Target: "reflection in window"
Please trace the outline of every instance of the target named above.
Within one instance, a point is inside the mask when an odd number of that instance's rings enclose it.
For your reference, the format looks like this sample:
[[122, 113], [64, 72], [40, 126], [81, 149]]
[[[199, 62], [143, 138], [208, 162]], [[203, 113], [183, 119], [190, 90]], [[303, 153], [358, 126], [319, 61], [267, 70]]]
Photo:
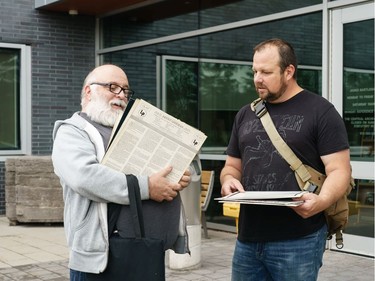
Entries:
[[211, 153], [216, 153], [223, 154], [229, 140], [235, 115], [239, 109], [247, 104], [251, 101], [257, 98], [254, 87], [250, 62], [228, 62], [218, 61], [199, 62], [199, 77], [200, 115], [201, 113], [200, 124], [201, 129], [206, 133], [208, 137], [204, 146], [203, 151]]
[[348, 195], [349, 207], [349, 219], [347, 227], [346, 225], [345, 233], [362, 236], [374, 238], [374, 180], [356, 180], [356, 188]]
[[[322, 0], [287, 1], [273, 0], [262, 1], [246, 0], [222, 0], [220, 1], [176, 1], [172, 4], [168, 1], [154, 1], [154, 4], [129, 10], [116, 15], [101, 18], [100, 23], [103, 33], [103, 37], [101, 41], [101, 48], [105, 48], [168, 36], [181, 33], [249, 19], [311, 6], [322, 3]], [[310, 38], [305, 42], [310, 44], [314, 42], [313, 37], [317, 34], [310, 28], [316, 25], [321, 25], [320, 21], [311, 20], [308, 25], [296, 25], [292, 28], [299, 26], [303, 31], [293, 31], [306, 33]], [[289, 31], [281, 26], [275, 29], [277, 36], [281, 34], [285, 37]], [[262, 35], [273, 36], [273, 30], [268, 29], [267, 33], [258, 33], [255, 38], [260, 41]], [[242, 38], [251, 38], [246, 36], [242, 33]], [[309, 47], [307, 43], [305, 47]]]
[[344, 52], [343, 57], [344, 61], [343, 84], [343, 116], [346, 126], [350, 143], [351, 159], [358, 161], [374, 161], [374, 20], [367, 20], [358, 22], [346, 24], [344, 26]]
[[195, 62], [171, 61], [166, 66], [166, 91], [169, 95], [167, 100], [166, 111], [173, 116], [185, 122], [194, 127], [198, 127], [198, 111], [197, 113], [198, 105], [198, 90], [197, 65]]
[[166, 111], [172, 115], [203, 131], [208, 137], [204, 145], [203, 152], [223, 154], [229, 140], [230, 135], [235, 115], [240, 108], [256, 98], [253, 82], [250, 63], [248, 62], [228, 62], [217, 60], [208, 60], [200, 59], [198, 64], [198, 58], [191, 62], [191, 59], [180, 57], [165, 59], [166, 77], [165, 81], [166, 85]]
[[370, 161], [374, 161], [374, 80], [374, 74], [370, 72], [361, 70], [346, 70], [344, 72], [344, 111], [343, 115], [347, 130], [350, 144], [351, 156], [352, 160]]
[[[251, 66], [251, 62], [245, 61], [230, 61], [206, 59], [196, 59], [180, 57], [165, 57], [163, 63], [166, 75], [165, 80], [165, 91], [166, 106], [165, 110], [170, 114], [195, 127], [203, 131], [208, 137], [201, 152], [208, 153], [224, 154], [227, 145], [230, 137], [235, 116], [240, 108], [247, 105], [258, 97], [254, 87]], [[321, 69], [318, 67], [304, 66], [299, 66], [297, 79], [299, 84], [303, 87], [317, 94], [321, 94]]]
[[20, 75], [20, 68], [19, 64], [20, 54], [20, 50], [0, 48], [0, 85], [1, 93], [0, 114], [0, 150], [16, 150], [20, 149], [20, 124], [19, 115], [20, 87], [19, 89], [20, 81], [19, 79]]

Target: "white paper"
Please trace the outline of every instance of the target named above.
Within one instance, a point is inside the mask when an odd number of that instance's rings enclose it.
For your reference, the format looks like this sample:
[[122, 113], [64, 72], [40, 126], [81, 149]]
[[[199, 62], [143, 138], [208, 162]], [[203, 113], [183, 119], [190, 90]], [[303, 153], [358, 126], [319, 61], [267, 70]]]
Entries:
[[234, 203], [247, 204], [265, 205], [280, 206], [296, 206], [300, 205], [305, 201], [299, 200], [292, 200], [300, 197], [307, 192], [303, 191], [264, 191], [266, 192], [260, 191], [247, 191], [245, 192], [236, 192], [220, 198], [215, 198], [215, 200], [219, 200], [219, 203], [230, 202]]
[[159, 171], [169, 165], [173, 167], [172, 172], [166, 177], [172, 182], [178, 182], [200, 149], [207, 137], [204, 133], [179, 120], [141, 99], [137, 99], [134, 103], [126, 118], [103, 159], [102, 164], [127, 174], [144, 175], [148, 176]]
[[304, 201], [291, 201], [271, 200], [236, 200], [234, 201], [219, 201], [219, 203], [227, 203], [225, 202], [234, 203], [244, 204], [253, 205], [261, 205], [280, 206], [298, 206], [304, 203]]

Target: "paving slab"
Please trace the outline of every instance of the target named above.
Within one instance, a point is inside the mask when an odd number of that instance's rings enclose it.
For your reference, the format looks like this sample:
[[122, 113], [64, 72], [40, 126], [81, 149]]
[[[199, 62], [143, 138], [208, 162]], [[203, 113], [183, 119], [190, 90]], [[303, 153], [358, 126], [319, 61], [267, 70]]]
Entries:
[[[0, 281], [39, 281], [43, 280], [56, 281], [69, 281], [68, 252], [62, 224], [51, 225], [37, 224], [30, 224], [10, 226], [7, 217], [0, 217]], [[235, 233], [208, 230], [209, 240], [202, 237], [201, 250], [201, 265], [195, 269], [175, 270], [166, 267], [166, 281], [229, 281], [231, 277], [231, 261], [236, 237]], [[374, 259], [366, 257], [328, 250], [324, 253], [323, 266], [319, 274], [318, 281], [374, 281]]]

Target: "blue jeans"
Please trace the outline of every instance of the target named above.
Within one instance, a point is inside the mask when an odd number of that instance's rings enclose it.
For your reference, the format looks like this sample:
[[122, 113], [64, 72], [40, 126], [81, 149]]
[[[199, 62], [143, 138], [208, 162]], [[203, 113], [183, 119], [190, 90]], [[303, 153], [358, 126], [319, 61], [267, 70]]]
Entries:
[[77, 271], [72, 269], [70, 269], [70, 281], [86, 281], [86, 273], [84, 272]]
[[299, 239], [273, 242], [259, 243], [243, 243], [237, 240], [232, 263], [232, 281], [316, 281], [318, 276], [318, 272], [322, 264], [322, 260], [326, 242], [327, 230], [326, 225], [314, 233], [306, 236]]

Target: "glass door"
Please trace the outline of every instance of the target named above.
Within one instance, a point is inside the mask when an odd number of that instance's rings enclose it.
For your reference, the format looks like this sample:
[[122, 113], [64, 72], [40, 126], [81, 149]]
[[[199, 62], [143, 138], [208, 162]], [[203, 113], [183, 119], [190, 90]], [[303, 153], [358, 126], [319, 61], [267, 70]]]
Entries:
[[[349, 222], [344, 232], [344, 246], [343, 251], [365, 255], [374, 256], [374, 2], [366, 4], [349, 7], [332, 11], [330, 55], [332, 63], [330, 68], [331, 82], [330, 92], [333, 103], [344, 119], [348, 133], [351, 153], [351, 163], [354, 177], [356, 181], [356, 187], [348, 197], [350, 210]], [[331, 248], [336, 249], [332, 242]]]

